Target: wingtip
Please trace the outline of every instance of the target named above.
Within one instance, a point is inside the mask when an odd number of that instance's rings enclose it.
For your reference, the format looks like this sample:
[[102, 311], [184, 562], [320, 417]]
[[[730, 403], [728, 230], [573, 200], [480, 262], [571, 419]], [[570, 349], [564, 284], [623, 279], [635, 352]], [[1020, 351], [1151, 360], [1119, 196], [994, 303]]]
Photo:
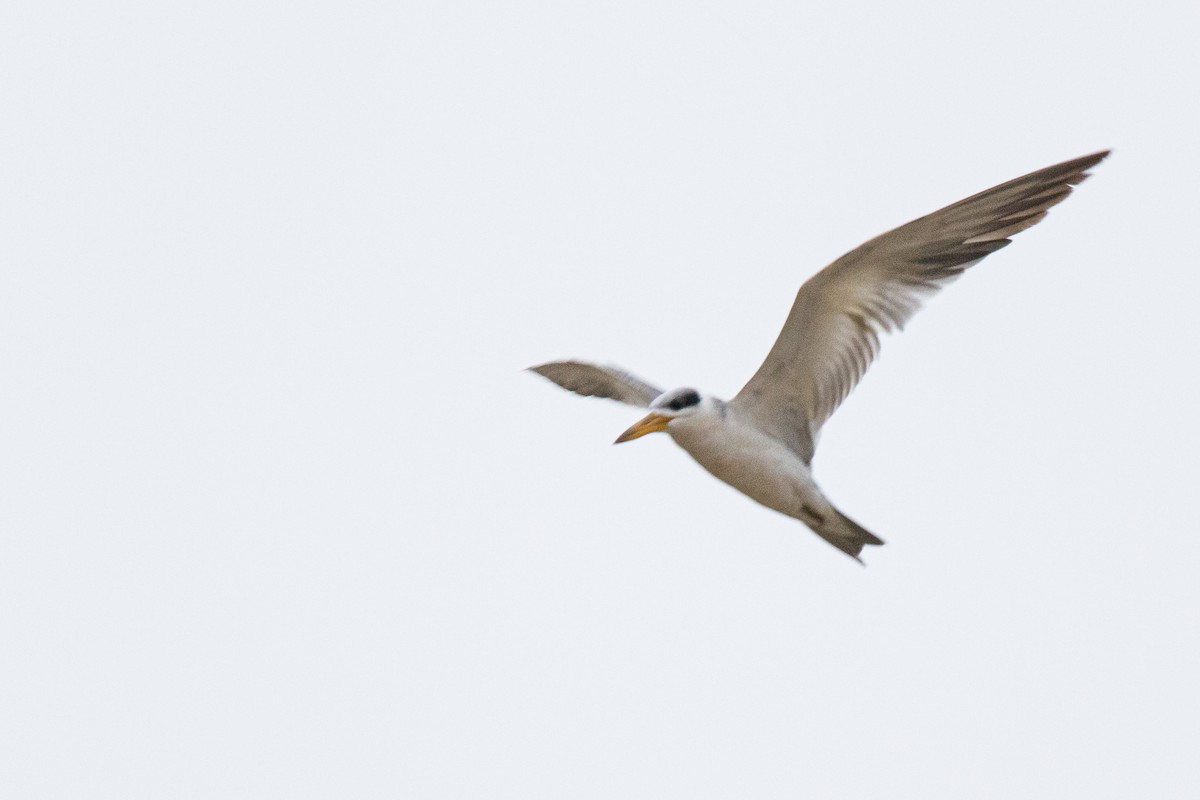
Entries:
[[1081, 172], [1087, 170], [1097, 165], [1113, 153], [1112, 149], [1105, 149], [1077, 158], [1075, 162], [1079, 164], [1078, 168]]

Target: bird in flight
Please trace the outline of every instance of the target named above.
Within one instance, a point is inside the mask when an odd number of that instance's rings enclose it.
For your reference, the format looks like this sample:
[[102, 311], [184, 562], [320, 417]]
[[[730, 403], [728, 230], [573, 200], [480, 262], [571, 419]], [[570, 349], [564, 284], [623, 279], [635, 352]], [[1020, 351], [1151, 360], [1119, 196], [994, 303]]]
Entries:
[[836, 260], [802, 284], [779, 336], [756, 373], [729, 402], [688, 387], [665, 392], [623, 370], [576, 360], [549, 362], [529, 369], [576, 394], [607, 398], [649, 409], [648, 414], [615, 439], [618, 444], [663, 430], [711, 474], [767, 507], [799, 520], [825, 540], [858, 561], [864, 545], [883, 545], [880, 539], [834, 507], [813, 480], [812, 461], [820, 429], [857, 384], [880, 350], [880, 335], [902, 328], [926, 299], [988, 255], [1010, 244], [1010, 237], [1040, 222], [1110, 151], [1103, 151], [1035, 171], [967, 198], [880, 235]]

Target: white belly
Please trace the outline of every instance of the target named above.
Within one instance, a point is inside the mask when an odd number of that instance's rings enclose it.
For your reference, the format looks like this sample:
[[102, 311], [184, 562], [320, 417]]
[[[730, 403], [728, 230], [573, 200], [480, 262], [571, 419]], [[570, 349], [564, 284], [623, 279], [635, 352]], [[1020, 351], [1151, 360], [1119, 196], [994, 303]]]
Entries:
[[718, 418], [672, 420], [668, 430], [673, 439], [710, 473], [763, 505], [790, 516], [799, 516], [802, 504], [821, 514], [827, 504], [813, 480], [810, 467], [782, 443], [751, 426], [740, 423], [733, 414]]

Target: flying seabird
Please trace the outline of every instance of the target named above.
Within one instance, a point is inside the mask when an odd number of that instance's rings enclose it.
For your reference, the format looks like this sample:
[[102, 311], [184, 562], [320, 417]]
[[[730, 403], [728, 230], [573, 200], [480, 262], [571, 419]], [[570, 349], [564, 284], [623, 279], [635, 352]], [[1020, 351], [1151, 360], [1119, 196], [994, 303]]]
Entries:
[[616, 443], [625, 442], [663, 430], [710, 473], [765, 506], [803, 522], [823, 539], [857, 560], [864, 545], [880, 545], [884, 542], [834, 507], [814, 481], [811, 464], [820, 429], [856, 385], [880, 350], [880, 335], [903, 327], [927, 298], [988, 255], [1010, 244], [1010, 237], [1040, 222], [1110, 151], [1103, 151], [1038, 170], [967, 198], [876, 237], [825, 267], [802, 285], [777, 340], [756, 373], [732, 400], [725, 401], [688, 387], [665, 392], [623, 370], [576, 360], [549, 362], [529, 369], [571, 391], [647, 408], [651, 411], [617, 438]]

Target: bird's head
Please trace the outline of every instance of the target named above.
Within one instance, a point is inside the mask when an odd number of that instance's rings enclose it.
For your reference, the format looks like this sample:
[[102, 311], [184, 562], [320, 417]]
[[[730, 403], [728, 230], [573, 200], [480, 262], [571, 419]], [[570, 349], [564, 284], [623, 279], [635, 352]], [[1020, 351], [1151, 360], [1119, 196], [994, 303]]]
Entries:
[[712, 399], [691, 388], [680, 388], [663, 394], [653, 400], [649, 405], [650, 413], [619, 436], [614, 443], [623, 443], [654, 432], [665, 431], [673, 420], [679, 420], [700, 415], [712, 410], [713, 406]]

